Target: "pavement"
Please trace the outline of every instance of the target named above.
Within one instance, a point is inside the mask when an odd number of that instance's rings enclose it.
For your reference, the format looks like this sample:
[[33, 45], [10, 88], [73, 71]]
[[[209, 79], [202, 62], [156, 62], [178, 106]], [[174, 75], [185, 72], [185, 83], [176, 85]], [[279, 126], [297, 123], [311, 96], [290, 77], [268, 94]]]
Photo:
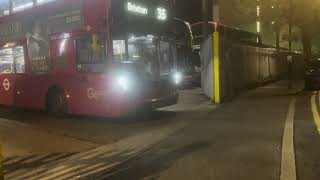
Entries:
[[4, 149], [6, 179], [134, 179], [195, 179], [235, 179], [239, 180], [256, 179], [260, 180], [285, 179], [318, 180], [320, 176], [320, 133], [319, 92], [287, 90], [287, 82], [282, 81], [243, 93], [233, 101], [222, 105], [215, 105], [202, 95], [200, 89], [182, 90], [178, 105], [161, 109], [148, 116], [141, 119], [131, 119], [115, 120], [86, 117], [71, 117], [63, 119], [52, 118], [44, 113], [20, 110], [16, 111], [5, 109], [0, 109], [0, 141]]

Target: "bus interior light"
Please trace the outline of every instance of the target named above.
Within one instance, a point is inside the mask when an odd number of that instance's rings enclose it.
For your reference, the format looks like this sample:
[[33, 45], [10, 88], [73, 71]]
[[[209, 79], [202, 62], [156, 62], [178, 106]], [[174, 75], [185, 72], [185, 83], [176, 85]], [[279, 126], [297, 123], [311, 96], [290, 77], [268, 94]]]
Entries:
[[133, 34], [128, 40], [132, 41], [136, 40], [136, 38]]
[[2, 47], [7, 48], [12, 47], [16, 45], [16, 43], [7, 43]]

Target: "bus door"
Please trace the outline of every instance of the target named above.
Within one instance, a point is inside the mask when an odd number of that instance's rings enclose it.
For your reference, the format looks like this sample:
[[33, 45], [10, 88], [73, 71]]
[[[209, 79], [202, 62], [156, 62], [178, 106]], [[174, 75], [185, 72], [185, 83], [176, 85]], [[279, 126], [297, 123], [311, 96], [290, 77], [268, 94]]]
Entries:
[[23, 79], [25, 71], [25, 46], [21, 45], [17, 45], [9, 46], [8, 44], [0, 48], [0, 100], [0, 104], [10, 106], [15, 105], [16, 101], [15, 102], [17, 93], [16, 88], [17, 87], [19, 82]]
[[76, 90], [72, 93], [74, 98], [82, 100], [77, 102], [73, 105], [71, 105], [71, 109], [76, 113], [80, 112], [84, 114], [88, 114], [92, 113], [97, 114], [104, 113], [107, 109], [106, 105], [103, 100], [105, 97], [104, 95], [107, 88], [106, 87], [107, 82], [105, 74], [107, 66], [106, 43], [106, 39], [104, 33], [94, 33], [94, 34], [81, 37], [75, 39], [76, 63], [76, 68], [77, 72], [75, 78], [76, 86]]

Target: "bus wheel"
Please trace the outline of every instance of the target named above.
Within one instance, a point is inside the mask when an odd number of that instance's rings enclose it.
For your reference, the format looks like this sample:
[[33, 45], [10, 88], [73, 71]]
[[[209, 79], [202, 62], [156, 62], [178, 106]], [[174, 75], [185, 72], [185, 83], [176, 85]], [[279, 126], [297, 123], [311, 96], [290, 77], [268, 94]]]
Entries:
[[67, 102], [64, 94], [63, 91], [59, 90], [54, 90], [50, 92], [49, 91], [47, 106], [48, 104], [48, 110], [49, 114], [59, 117], [62, 117], [66, 115], [67, 111]]

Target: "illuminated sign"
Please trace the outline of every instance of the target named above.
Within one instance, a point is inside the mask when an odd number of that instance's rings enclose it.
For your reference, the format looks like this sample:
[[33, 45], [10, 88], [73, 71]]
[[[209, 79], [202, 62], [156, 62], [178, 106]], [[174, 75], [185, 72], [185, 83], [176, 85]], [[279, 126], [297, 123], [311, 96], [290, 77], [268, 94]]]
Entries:
[[129, 2], [127, 4], [127, 9], [128, 11], [144, 15], [147, 15], [148, 13], [148, 9], [145, 7]]
[[162, 8], [157, 8], [157, 16], [156, 14], [157, 19], [162, 20], [166, 20], [167, 18], [167, 13], [166, 9]]
[[125, 7], [127, 12], [133, 13], [139, 15], [149, 16], [161, 21], [163, 21], [167, 20], [168, 16], [167, 9], [166, 9], [162, 7], [154, 8], [155, 7], [150, 7], [144, 4], [138, 4], [131, 1], [132, 2], [127, 2]]

